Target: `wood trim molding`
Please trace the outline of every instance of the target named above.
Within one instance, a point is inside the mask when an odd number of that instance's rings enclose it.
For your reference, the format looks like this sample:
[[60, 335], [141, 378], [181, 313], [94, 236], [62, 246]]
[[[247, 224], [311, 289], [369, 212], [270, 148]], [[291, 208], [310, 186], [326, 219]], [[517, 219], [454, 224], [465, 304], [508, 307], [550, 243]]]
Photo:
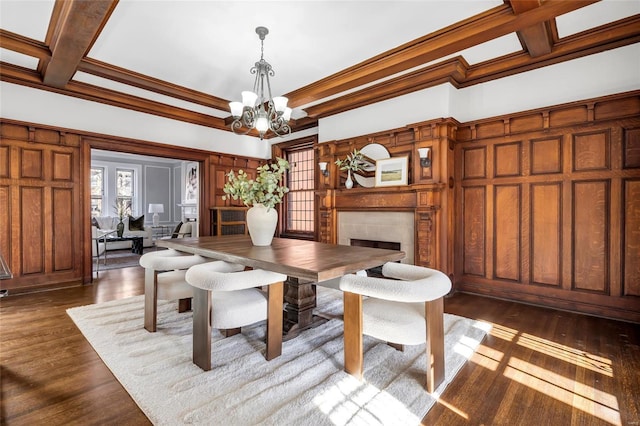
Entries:
[[96, 0], [92, 1], [68, 0], [63, 2], [56, 2], [56, 9], [61, 8], [59, 13], [53, 13], [48, 34], [51, 38], [49, 45], [52, 53], [51, 59], [41, 66], [44, 84], [60, 88], [65, 87], [75, 73], [80, 62], [89, 50], [100, 33], [117, 4], [119, 0]]

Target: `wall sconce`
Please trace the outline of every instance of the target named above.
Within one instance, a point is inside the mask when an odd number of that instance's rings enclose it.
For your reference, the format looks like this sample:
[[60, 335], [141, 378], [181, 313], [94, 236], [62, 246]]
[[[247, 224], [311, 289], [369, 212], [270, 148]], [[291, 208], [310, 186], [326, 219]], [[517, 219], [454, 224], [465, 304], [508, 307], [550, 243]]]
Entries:
[[328, 175], [329, 177], [329, 171], [327, 168], [327, 162], [319, 162], [318, 165], [323, 176], [327, 177]]
[[425, 168], [427, 167], [431, 167], [431, 160], [429, 156], [430, 152], [430, 148], [419, 148], [417, 149], [420, 159], [420, 163], [421, 167]]

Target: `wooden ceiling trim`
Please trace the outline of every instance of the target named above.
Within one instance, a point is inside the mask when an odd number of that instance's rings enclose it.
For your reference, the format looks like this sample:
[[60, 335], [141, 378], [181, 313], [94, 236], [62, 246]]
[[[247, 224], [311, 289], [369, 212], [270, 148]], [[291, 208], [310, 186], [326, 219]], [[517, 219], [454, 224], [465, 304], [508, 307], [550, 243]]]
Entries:
[[[518, 37], [523, 45], [533, 58], [551, 53], [553, 40], [551, 29], [547, 22], [540, 22], [529, 27], [523, 28], [517, 32]], [[509, 3], [516, 15], [532, 10], [540, 6], [540, 0], [510, 0]]]
[[[542, 57], [532, 58], [525, 52], [515, 53], [471, 66], [461, 57], [452, 59], [445, 62], [456, 61], [457, 67], [440, 63], [366, 88], [326, 102], [305, 108], [309, 117], [322, 118], [404, 94], [441, 84], [446, 81], [457, 87], [466, 87], [503, 77], [619, 47], [640, 41], [640, 15], [598, 27], [594, 30], [570, 36], [557, 43], [553, 53]], [[445, 75], [436, 71], [451, 73]]]
[[447, 82], [451, 83], [454, 87], [458, 87], [458, 82], [464, 80], [469, 64], [460, 56], [442, 62], [386, 81], [317, 105], [304, 108], [308, 116], [318, 118], [336, 114], [420, 90]]
[[554, 44], [554, 49], [550, 54], [532, 58], [525, 53], [518, 53], [505, 56], [471, 66], [467, 71], [466, 80], [459, 86], [466, 87], [495, 79], [570, 60], [577, 58], [636, 43], [640, 41], [640, 15], [636, 15], [583, 32], [566, 37]]
[[42, 60], [50, 57], [51, 53], [47, 45], [41, 42], [6, 30], [0, 29], [0, 47], [6, 49]]
[[43, 65], [43, 80], [45, 84], [60, 88], [64, 88], [74, 74], [80, 62], [95, 41], [117, 4], [119, 0], [97, 0], [93, 1], [67, 0], [64, 4], [55, 21], [49, 24], [54, 27], [48, 30], [48, 35], [51, 34], [51, 40], [50, 49], [52, 53], [50, 61]]
[[69, 82], [65, 88], [58, 88], [43, 84], [39, 73], [29, 69], [6, 63], [0, 63], [1, 67], [0, 80], [87, 100], [137, 111], [163, 117], [222, 130], [229, 130], [225, 125], [224, 120], [220, 118], [133, 96], [79, 82]]
[[181, 108], [110, 90], [80, 82], [70, 81], [66, 88], [77, 96], [85, 99], [94, 100], [106, 104], [134, 110], [168, 118], [200, 125], [208, 127], [226, 130], [223, 119], [205, 114], [188, 110]]
[[573, 11], [593, 3], [599, 0], [589, 0], [565, 2], [556, 0], [548, 0], [539, 7], [515, 16], [509, 5], [498, 6], [484, 13], [445, 28], [368, 60], [287, 94], [293, 107], [301, 106], [322, 98], [334, 95], [434, 60], [455, 53], [459, 51], [535, 24], [553, 19], [557, 16]]
[[89, 58], [83, 58], [77, 70], [101, 77], [164, 95], [224, 111], [229, 111], [229, 101], [201, 92], [180, 86], [142, 74]]

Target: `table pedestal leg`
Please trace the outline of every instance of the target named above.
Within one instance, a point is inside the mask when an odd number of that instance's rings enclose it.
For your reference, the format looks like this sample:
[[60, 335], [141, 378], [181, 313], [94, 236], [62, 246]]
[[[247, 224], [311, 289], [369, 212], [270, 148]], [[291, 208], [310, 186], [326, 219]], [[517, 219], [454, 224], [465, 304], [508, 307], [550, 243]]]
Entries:
[[293, 277], [287, 277], [284, 300], [286, 304], [284, 322], [284, 328], [285, 332], [289, 332], [295, 330], [301, 331], [309, 327], [312, 322], [312, 314], [315, 303], [315, 296], [311, 282], [306, 282]]

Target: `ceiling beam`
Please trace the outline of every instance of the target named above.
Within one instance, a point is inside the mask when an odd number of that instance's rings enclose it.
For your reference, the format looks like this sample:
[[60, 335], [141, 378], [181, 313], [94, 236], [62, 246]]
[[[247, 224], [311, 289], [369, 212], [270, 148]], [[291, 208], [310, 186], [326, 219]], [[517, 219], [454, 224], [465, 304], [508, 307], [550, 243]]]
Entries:
[[119, 0], [96, 0], [92, 1], [74, 0], [57, 0], [48, 33], [51, 37], [50, 48], [52, 53], [51, 58], [42, 68], [43, 82], [47, 85], [59, 88], [64, 88], [74, 75], [80, 62], [90, 49], [103, 28]]
[[[553, 40], [551, 29], [549, 22], [539, 22], [529, 27], [523, 28], [517, 32], [518, 37], [525, 48], [533, 58], [543, 55], [551, 53]], [[516, 15], [523, 13], [541, 6], [540, 5], [540, 0], [509, 0], [511, 7]]]
[[205, 114], [118, 92], [80, 82], [69, 82], [63, 89], [43, 84], [39, 74], [35, 71], [11, 64], [0, 62], [0, 80], [12, 83], [36, 88], [83, 99], [172, 119], [222, 130], [228, 130], [223, 119]]
[[386, 52], [285, 95], [289, 98], [290, 107], [298, 107], [358, 87], [460, 51], [478, 44], [483, 43], [521, 29], [556, 17], [594, 3], [600, 0], [577, 0], [573, 1], [547, 0], [539, 7], [517, 15], [513, 11], [509, 5], [498, 6], [488, 11], [447, 27]]
[[229, 111], [229, 101], [205, 93], [190, 89], [142, 74], [89, 58], [84, 58], [80, 63], [78, 70], [87, 73], [157, 93], [194, 103], [224, 111]]
[[2, 29], [0, 29], [0, 48], [6, 49], [29, 56], [37, 58], [41, 60], [46, 59], [51, 57], [51, 53], [47, 45], [39, 41]]
[[525, 52], [511, 54], [470, 66], [460, 57], [452, 59], [420, 69], [332, 100], [305, 108], [309, 117], [322, 118], [419, 90], [448, 82], [455, 87], [462, 88], [508, 76], [615, 48], [640, 42], [640, 14], [611, 23], [584, 32], [566, 37], [556, 44], [552, 53], [534, 58]]

